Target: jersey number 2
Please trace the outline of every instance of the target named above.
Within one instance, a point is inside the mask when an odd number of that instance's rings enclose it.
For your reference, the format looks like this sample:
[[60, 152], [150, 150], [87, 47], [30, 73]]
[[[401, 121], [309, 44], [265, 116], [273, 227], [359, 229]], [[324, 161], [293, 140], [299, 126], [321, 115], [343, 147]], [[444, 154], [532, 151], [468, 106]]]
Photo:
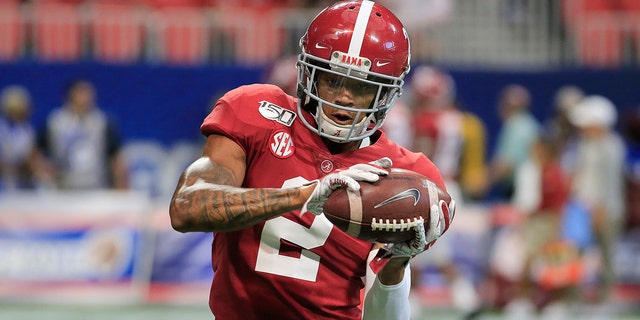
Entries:
[[[333, 226], [323, 215], [316, 217], [310, 227], [308, 228], [284, 217], [277, 217], [265, 222], [261, 237], [259, 249], [256, 262], [256, 271], [263, 272], [309, 281], [315, 281], [317, 275], [321, 257], [309, 250], [322, 246], [328, 238]], [[281, 239], [295, 244], [301, 247], [301, 253], [299, 257], [291, 257], [280, 254]], [[286, 180], [282, 187], [285, 188], [301, 185], [309, 181], [301, 177]]]

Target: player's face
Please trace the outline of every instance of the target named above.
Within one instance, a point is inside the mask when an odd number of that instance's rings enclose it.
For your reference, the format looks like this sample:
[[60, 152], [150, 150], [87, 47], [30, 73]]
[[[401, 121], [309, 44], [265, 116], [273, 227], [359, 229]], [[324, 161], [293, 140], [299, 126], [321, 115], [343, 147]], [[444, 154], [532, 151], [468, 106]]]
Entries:
[[[365, 109], [369, 108], [377, 93], [378, 86], [376, 85], [330, 73], [319, 73], [317, 84], [317, 90], [319, 97], [334, 104], [347, 107], [361, 109]], [[338, 109], [323, 104], [323, 112], [338, 124], [350, 124], [354, 121], [359, 122], [367, 114], [361, 114], [361, 119], [353, 119], [356, 113]]]

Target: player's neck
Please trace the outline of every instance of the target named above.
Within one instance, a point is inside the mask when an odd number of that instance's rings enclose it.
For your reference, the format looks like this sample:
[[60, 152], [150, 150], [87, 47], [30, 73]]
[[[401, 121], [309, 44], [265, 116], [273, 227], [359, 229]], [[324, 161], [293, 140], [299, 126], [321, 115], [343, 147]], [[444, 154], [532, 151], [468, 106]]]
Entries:
[[337, 154], [349, 152], [359, 149], [360, 141], [349, 142], [345, 143], [340, 143], [336, 142], [323, 138], [324, 143], [331, 154]]
[[370, 137], [362, 140], [344, 143], [339, 143], [323, 138], [324, 142], [331, 154], [337, 154], [349, 152], [371, 145]]

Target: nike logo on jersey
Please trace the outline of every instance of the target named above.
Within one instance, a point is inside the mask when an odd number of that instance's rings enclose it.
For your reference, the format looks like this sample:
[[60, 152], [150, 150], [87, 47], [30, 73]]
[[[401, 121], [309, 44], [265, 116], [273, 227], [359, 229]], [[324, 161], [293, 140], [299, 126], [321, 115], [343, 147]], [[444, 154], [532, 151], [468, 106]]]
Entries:
[[262, 100], [259, 104], [259, 112], [264, 118], [278, 122], [290, 127], [296, 117], [296, 113], [290, 110], [285, 109], [277, 105], [267, 101]]
[[397, 194], [385, 200], [374, 206], [374, 208], [378, 208], [380, 207], [399, 200], [412, 197], [414, 200], [414, 204], [412, 205], [416, 206], [419, 201], [420, 197], [420, 193], [419, 189], [411, 188]]

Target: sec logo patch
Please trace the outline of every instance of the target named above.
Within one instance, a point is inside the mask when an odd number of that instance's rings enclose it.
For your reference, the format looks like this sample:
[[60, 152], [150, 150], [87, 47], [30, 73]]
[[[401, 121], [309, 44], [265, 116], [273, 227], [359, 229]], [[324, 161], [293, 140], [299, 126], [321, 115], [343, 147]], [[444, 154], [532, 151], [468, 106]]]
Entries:
[[295, 150], [295, 146], [291, 136], [287, 131], [276, 131], [272, 136], [269, 144], [269, 148], [272, 154], [278, 158], [284, 159], [289, 157], [293, 155]]

